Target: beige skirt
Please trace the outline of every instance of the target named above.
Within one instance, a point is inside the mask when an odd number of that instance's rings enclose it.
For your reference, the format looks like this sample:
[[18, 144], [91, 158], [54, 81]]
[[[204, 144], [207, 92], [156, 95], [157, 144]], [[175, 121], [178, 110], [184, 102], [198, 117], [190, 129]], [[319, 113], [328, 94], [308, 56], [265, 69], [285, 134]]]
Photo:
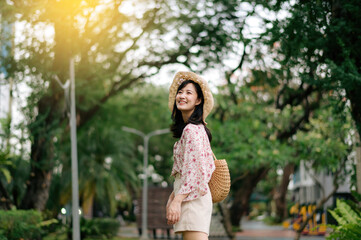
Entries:
[[[173, 225], [175, 233], [180, 233], [186, 231], [196, 231], [203, 232], [209, 235], [209, 231], [212, 213], [212, 209], [213, 205], [210, 190], [209, 192], [209, 188], [207, 194], [199, 198], [190, 201], [182, 202], [181, 208], [181, 212], [180, 221]], [[178, 173], [175, 178], [174, 186], [174, 190], [175, 196], [180, 189], [181, 181], [180, 176]]]

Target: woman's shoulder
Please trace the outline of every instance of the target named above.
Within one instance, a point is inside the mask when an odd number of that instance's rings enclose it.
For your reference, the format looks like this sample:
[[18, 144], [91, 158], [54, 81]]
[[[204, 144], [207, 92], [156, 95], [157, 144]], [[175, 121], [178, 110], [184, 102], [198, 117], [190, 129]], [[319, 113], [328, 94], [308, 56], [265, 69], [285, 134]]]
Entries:
[[189, 123], [185, 126], [184, 131], [186, 130], [189, 131], [198, 131], [204, 129], [204, 126], [201, 124], [197, 124]]
[[197, 135], [201, 133], [205, 132], [204, 126], [201, 124], [196, 125], [198, 124], [196, 124], [190, 123], [186, 125], [183, 131], [183, 135], [187, 136], [188, 135], [192, 135], [197, 134]]

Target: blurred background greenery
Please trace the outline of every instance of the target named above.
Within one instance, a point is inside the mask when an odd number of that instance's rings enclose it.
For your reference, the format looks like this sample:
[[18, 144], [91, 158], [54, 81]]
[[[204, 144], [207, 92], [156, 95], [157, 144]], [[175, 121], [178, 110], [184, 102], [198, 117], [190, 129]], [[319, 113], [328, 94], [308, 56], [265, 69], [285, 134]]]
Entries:
[[[213, 112], [207, 121], [213, 135], [212, 147], [217, 157], [227, 159], [231, 172], [232, 186], [229, 198], [221, 206], [225, 225], [239, 227], [243, 216], [254, 212], [254, 194], [260, 194], [266, 202], [257, 209], [263, 209], [258, 215], [272, 216], [274, 222], [281, 222], [289, 217], [289, 208], [293, 203], [314, 204], [319, 208], [336, 196], [340, 185], [348, 186], [338, 194], [349, 193], [353, 190], [361, 192], [361, 156], [358, 136], [361, 132], [361, 64], [359, 42], [361, 34], [360, 5], [357, 0], [342, 2], [335, 0], [309, 1], [163, 0], [132, 1], [128, 0], [30, 0], [16, 1], [0, 1], [1, 38], [0, 119], [0, 208], [5, 210], [16, 209], [34, 209], [43, 212], [42, 222], [51, 219], [69, 219], [71, 196], [70, 132], [68, 121], [69, 109], [69, 92], [62, 89], [59, 83], [64, 84], [69, 77], [69, 60], [74, 57], [75, 65], [80, 202], [82, 213], [87, 219], [120, 216], [128, 222], [135, 221], [134, 202], [140, 194], [143, 154], [142, 139], [120, 130], [124, 125], [147, 133], [157, 129], [168, 128], [171, 122], [168, 107], [168, 87], [176, 70], [187, 69], [202, 74], [211, 84], [216, 102]], [[172, 148], [175, 141], [170, 135], [153, 137], [150, 144], [150, 180], [152, 186], [171, 186]], [[302, 199], [302, 185], [296, 185], [301, 169], [305, 169], [319, 197]], [[328, 185], [321, 181], [322, 173], [329, 177]]]

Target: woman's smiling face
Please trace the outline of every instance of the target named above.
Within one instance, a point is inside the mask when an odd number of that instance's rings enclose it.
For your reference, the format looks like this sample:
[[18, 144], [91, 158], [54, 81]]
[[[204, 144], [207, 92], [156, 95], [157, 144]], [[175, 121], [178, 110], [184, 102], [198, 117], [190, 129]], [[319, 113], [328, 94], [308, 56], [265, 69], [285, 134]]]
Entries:
[[188, 83], [188, 84], [178, 91], [176, 97], [176, 105], [179, 110], [184, 114], [186, 113], [190, 114], [194, 111], [195, 107], [201, 103], [201, 99], [199, 98], [195, 87], [193, 83]]

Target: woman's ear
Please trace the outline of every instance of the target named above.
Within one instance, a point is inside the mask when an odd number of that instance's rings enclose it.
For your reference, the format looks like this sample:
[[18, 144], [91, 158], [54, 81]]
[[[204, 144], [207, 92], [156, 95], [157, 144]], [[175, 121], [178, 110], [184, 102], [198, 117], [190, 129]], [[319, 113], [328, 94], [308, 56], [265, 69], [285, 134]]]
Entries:
[[202, 101], [201, 98], [197, 98], [195, 105], [199, 105], [201, 102]]

